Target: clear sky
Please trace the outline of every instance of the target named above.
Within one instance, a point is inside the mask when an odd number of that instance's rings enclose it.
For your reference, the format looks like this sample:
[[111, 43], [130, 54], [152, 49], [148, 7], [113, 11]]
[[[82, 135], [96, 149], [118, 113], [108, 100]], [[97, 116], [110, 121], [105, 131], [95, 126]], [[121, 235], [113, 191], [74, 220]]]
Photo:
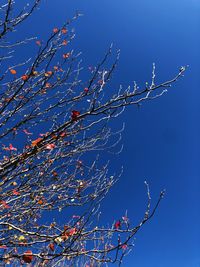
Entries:
[[200, 9], [200, 2], [195, 0], [77, 0], [58, 0], [54, 1], [46, 1], [34, 18], [34, 24], [24, 28], [26, 32], [39, 34], [40, 38], [47, 36], [47, 32], [55, 26], [59, 26], [77, 10], [81, 11], [84, 15], [74, 24], [77, 36], [73, 47], [83, 52], [83, 64], [95, 64], [103, 55], [112, 41], [116, 49], [121, 48], [121, 56], [118, 68], [113, 78], [113, 86], [110, 90], [118, 89], [119, 84], [126, 86], [136, 81], [141, 88], [151, 77], [152, 62], [156, 63], [156, 81], [165, 81], [176, 73], [180, 66], [189, 64], [189, 68], [184, 77], [173, 86], [166, 95], [154, 101], [143, 104], [141, 108], [131, 107], [123, 114], [119, 121], [115, 122], [114, 127], [120, 127], [122, 122], [126, 122], [126, 128], [123, 135], [124, 151], [113, 159], [112, 168], [116, 169], [123, 164], [124, 172], [120, 180], [114, 187], [102, 205], [103, 220], [110, 223], [115, 219], [122, 216], [126, 209], [132, 222], [137, 223], [143, 213], [146, 202], [146, 193], [144, 185], [144, 179], [149, 182], [154, 201], [162, 188], [166, 188], [166, 195], [158, 211], [154, 217], [136, 236], [134, 251], [125, 258], [122, 266], [129, 267], [200, 267], [200, 232], [199, 228], [200, 218], [200, 184], [199, 180], [200, 172], [200, 160], [199, 156], [200, 146], [199, 138], [200, 130], [199, 121], [200, 109], [199, 105], [200, 93], [198, 72], [199, 74], [200, 21], [199, 17]]

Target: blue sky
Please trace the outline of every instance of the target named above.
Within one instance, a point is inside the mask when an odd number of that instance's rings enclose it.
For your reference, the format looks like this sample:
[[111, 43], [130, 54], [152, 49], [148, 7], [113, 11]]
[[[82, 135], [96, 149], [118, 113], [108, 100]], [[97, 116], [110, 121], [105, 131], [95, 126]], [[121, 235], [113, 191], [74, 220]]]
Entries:
[[146, 198], [144, 180], [148, 181], [151, 187], [152, 196], [154, 201], [162, 188], [166, 188], [166, 195], [158, 211], [152, 220], [136, 236], [134, 251], [126, 257], [122, 266], [153, 267], [200, 267], [199, 245], [200, 231], [198, 226], [200, 222], [199, 155], [200, 146], [199, 139], [200, 128], [199, 123], [199, 97], [200, 97], [198, 72], [200, 55], [199, 19], [200, 3], [196, 0], [165, 0], [161, 1], [153, 0], [78, 0], [72, 1], [61, 0], [57, 1], [45, 1], [34, 18], [35, 23], [24, 28], [24, 34], [30, 32], [45, 38], [54, 26], [59, 26], [77, 10], [81, 11], [84, 15], [74, 24], [77, 36], [74, 45], [75, 49], [82, 51], [83, 64], [94, 64], [101, 58], [112, 41], [116, 49], [121, 48], [121, 55], [118, 68], [113, 78], [111, 91], [121, 84], [125, 87], [135, 81], [142, 87], [151, 77], [152, 62], [156, 63], [156, 81], [163, 81], [172, 77], [182, 65], [189, 65], [185, 77], [176, 83], [165, 96], [154, 101], [143, 104], [141, 108], [129, 107], [119, 120], [114, 123], [114, 127], [120, 127], [123, 121], [127, 124], [123, 135], [124, 151], [113, 159], [112, 168], [116, 169], [123, 164], [124, 173], [120, 180], [114, 187], [102, 205], [103, 220], [110, 222], [119, 217], [127, 210], [132, 222], [137, 223], [144, 211]]

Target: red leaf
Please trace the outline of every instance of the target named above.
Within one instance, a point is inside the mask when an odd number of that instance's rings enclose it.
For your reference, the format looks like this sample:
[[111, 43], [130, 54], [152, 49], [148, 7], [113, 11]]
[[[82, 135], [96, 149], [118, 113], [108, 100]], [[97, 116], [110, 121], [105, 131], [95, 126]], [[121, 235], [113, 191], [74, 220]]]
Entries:
[[25, 263], [31, 263], [33, 259], [33, 254], [31, 250], [27, 250], [22, 257], [22, 259], [23, 259]]
[[89, 89], [86, 87], [85, 89], [84, 87], [84, 92], [87, 93], [88, 93]]
[[15, 189], [13, 189], [12, 193], [13, 191], [13, 195], [20, 195], [20, 193]]
[[128, 247], [128, 245], [126, 244], [124, 244], [121, 246], [123, 250], [126, 250]]
[[68, 231], [68, 235], [71, 236], [75, 235], [77, 233], [77, 229], [75, 228], [73, 228]]
[[77, 118], [80, 114], [80, 112], [76, 110], [73, 110], [71, 114], [71, 118], [74, 120], [77, 120]]
[[60, 137], [64, 137], [68, 134], [65, 132], [61, 132], [60, 135]]
[[121, 223], [120, 220], [116, 222], [114, 226], [115, 229], [119, 229], [121, 227]]
[[49, 246], [49, 247], [53, 252], [55, 249], [54, 243], [50, 243]]
[[52, 172], [53, 176], [58, 176], [57, 172], [55, 171]]
[[62, 235], [62, 239], [65, 241], [70, 237], [76, 234], [77, 234], [77, 229], [76, 228], [72, 228], [67, 231], [67, 228]]

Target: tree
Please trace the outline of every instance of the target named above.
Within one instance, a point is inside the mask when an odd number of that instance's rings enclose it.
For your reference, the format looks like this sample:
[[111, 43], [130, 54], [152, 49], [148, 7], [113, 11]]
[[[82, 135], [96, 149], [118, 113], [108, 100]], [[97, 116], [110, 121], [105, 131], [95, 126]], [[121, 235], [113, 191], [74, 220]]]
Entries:
[[[88, 79], [81, 78], [83, 70], [81, 65], [80, 54], [70, 49], [72, 40], [75, 36], [70, 24], [79, 17], [78, 13], [61, 27], [52, 29], [49, 38], [44, 42], [34, 38], [29, 38], [13, 42], [12, 37], [19, 25], [25, 22], [39, 6], [41, 0], [34, 0], [32, 5], [26, 5], [22, 7], [13, 0], [9, 0], [0, 6], [1, 13], [0, 28], [1, 68], [0, 133], [1, 148], [0, 169], [1, 178], [0, 185], [1, 194], [0, 201], [0, 263], [15, 266], [30, 263], [36, 266], [101, 266], [105, 263], [122, 263], [123, 256], [128, 253], [132, 246], [131, 239], [154, 214], [165, 192], [161, 192], [156, 205], [151, 209], [151, 199], [149, 185], [145, 182], [147, 190], [147, 206], [144, 216], [137, 225], [132, 225], [126, 213], [121, 219], [117, 219], [108, 227], [101, 226], [99, 222], [99, 215], [100, 203], [121, 174], [110, 175], [109, 164], [101, 161], [100, 156], [108, 150], [114, 151], [120, 141], [123, 129], [117, 132], [113, 132], [110, 126], [110, 121], [121, 115], [127, 106], [138, 106], [143, 102], [160, 97], [166, 92], [166, 88], [183, 76], [186, 67], [181, 67], [176, 76], [168, 81], [157, 84], [155, 80], [155, 65], [153, 65], [151, 84], [146, 83], [144, 89], [139, 89], [136, 83], [123, 90], [122, 86], [113, 95], [106, 90], [119, 60], [119, 50], [113, 63], [107, 64], [112, 57], [112, 45], [101, 61], [94, 67], [89, 67]], [[31, 45], [35, 45], [36, 54], [16, 64], [14, 59], [22, 50], [24, 45]], [[66, 209], [70, 215], [68, 220], [61, 224], [53, 220], [51, 214], [61, 214]]]

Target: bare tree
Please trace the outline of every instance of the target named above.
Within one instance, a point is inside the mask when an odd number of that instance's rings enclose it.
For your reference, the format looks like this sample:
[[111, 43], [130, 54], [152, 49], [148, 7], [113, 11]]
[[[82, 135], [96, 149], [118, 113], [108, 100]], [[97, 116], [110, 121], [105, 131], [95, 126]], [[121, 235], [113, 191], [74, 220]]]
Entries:
[[[112, 64], [111, 46], [101, 61], [94, 67], [90, 67], [85, 75], [81, 64], [80, 53], [76, 53], [70, 49], [72, 40], [76, 36], [71, 28], [71, 23], [80, 16], [77, 14], [60, 28], [54, 28], [46, 42], [31, 38], [12, 42], [10, 36], [16, 31], [19, 24], [24, 23], [37, 8], [41, 1], [35, 0], [33, 4], [22, 7], [13, 0], [9, 0], [0, 6], [0, 61], [1, 67], [0, 90], [0, 139], [1, 145], [0, 156], [0, 258], [1, 266], [8, 264], [12, 266], [19, 266], [23, 264], [29, 264], [33, 266], [83, 266], [88, 267], [101, 266], [107, 263], [116, 263], [121, 264], [123, 256], [129, 252], [132, 246], [132, 239], [138, 231], [154, 214], [165, 192], [161, 192], [156, 205], [151, 208], [151, 199], [149, 185], [145, 182], [147, 191], [147, 207], [141, 220], [137, 225], [132, 225], [127, 214], [109, 226], [101, 226], [99, 219], [100, 204], [121, 173], [111, 175], [109, 171], [109, 163], [102, 164], [101, 156], [106, 150], [118, 153], [117, 148], [120, 141], [123, 128], [117, 132], [113, 132], [109, 125], [111, 120], [121, 115], [127, 106], [138, 106], [143, 102], [157, 98], [163, 95], [171, 85], [183, 75], [186, 67], [182, 67], [174, 78], [158, 84], [155, 80], [155, 64], [153, 67], [151, 83], [141, 89], [135, 84], [124, 89], [121, 85], [113, 95], [107, 89], [113, 73], [117, 65], [119, 57], [119, 50]], [[34, 42], [36, 53], [14, 65], [16, 55], [22, 51], [24, 45]], [[61, 216], [67, 208], [69, 217], [63, 224], [53, 219]]]

